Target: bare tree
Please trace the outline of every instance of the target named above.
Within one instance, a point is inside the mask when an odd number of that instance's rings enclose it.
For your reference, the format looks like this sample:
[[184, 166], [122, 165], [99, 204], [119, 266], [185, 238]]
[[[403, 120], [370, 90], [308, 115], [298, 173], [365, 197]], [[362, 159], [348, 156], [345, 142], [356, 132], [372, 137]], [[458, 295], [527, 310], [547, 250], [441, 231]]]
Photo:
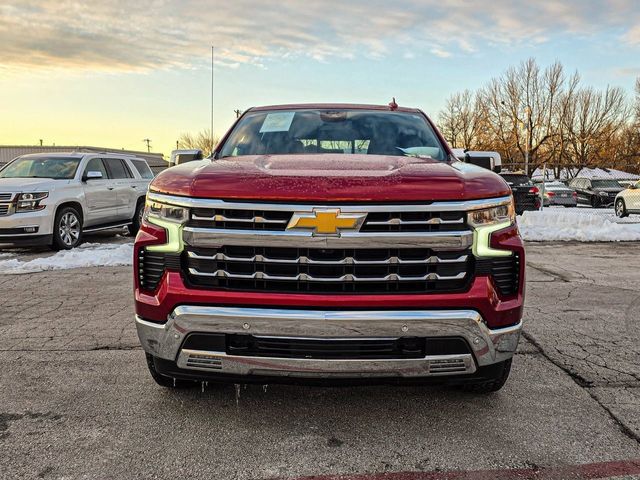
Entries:
[[[520, 156], [522, 168], [527, 168], [529, 174], [539, 165], [548, 160], [548, 146], [556, 134], [555, 127], [558, 123], [559, 104], [567, 86], [567, 80], [562, 66], [558, 61], [542, 71], [534, 59], [529, 59], [518, 66], [510, 68], [501, 76], [491, 81], [480, 93], [486, 112], [488, 123], [496, 140], [505, 153], [508, 159], [514, 160]], [[577, 77], [572, 77], [569, 83], [577, 82]]]
[[592, 167], [612, 159], [613, 155], [612, 148], [615, 143], [616, 137], [625, 126], [625, 122], [628, 117], [625, 95], [623, 89], [607, 87], [605, 91], [598, 91], [590, 87], [581, 89], [577, 92], [562, 121], [563, 126], [566, 131], [570, 155], [570, 165], [577, 168]]
[[563, 168], [570, 167], [576, 172], [583, 167], [624, 165], [627, 170], [640, 172], [640, 77], [636, 83], [635, 105], [630, 105], [622, 89], [609, 87], [604, 90], [581, 87], [578, 73], [567, 76], [562, 65], [557, 62], [543, 69], [532, 58], [494, 78], [476, 92], [465, 90], [450, 97], [439, 117], [439, 124], [447, 140], [455, 147], [466, 147], [485, 150], [497, 150], [502, 155], [504, 164], [513, 169], [526, 169], [530, 175], [543, 163], [554, 170], [557, 177]]
[[202, 150], [204, 155], [209, 156], [219, 141], [218, 137], [212, 137], [211, 132], [208, 128], [195, 134], [187, 133], [183, 133], [178, 137], [178, 149], [198, 149]]
[[463, 148], [474, 149], [478, 147], [483, 120], [481, 104], [477, 95], [469, 90], [452, 95], [447, 101], [444, 109], [439, 116], [439, 124], [444, 136], [453, 148]]

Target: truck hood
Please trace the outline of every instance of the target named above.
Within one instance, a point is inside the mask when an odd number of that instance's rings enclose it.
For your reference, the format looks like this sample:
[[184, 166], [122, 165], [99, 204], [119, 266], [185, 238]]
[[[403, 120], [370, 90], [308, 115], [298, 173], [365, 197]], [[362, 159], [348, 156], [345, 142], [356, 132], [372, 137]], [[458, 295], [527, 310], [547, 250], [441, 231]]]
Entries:
[[271, 155], [235, 157], [226, 159], [191, 162], [165, 170], [152, 181], [151, 190], [162, 193], [201, 198], [293, 201], [310, 202], [366, 202], [377, 201], [394, 202], [477, 199], [510, 195], [510, 189], [501, 177], [485, 169], [461, 162], [443, 162], [427, 158], [390, 156], [341, 154], [316, 154], [312, 155]]
[[23, 192], [46, 191], [55, 185], [68, 184], [70, 180], [58, 180], [47, 178], [0, 178], [0, 192], [8, 193], [9, 192]]

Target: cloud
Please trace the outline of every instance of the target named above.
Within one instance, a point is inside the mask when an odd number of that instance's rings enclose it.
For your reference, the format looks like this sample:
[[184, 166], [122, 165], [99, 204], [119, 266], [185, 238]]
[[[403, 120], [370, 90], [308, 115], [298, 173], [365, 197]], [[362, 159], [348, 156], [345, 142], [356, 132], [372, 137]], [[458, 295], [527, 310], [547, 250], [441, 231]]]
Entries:
[[44, 69], [59, 68], [108, 71], [143, 71], [161, 68], [192, 68], [206, 65], [209, 45], [216, 45], [216, 63], [232, 68], [247, 64], [260, 66], [278, 58], [307, 57], [322, 61], [360, 56], [382, 58], [395, 52], [428, 53], [441, 57], [474, 52], [484, 44], [505, 45], [551, 41], [554, 35], [563, 34], [576, 35], [621, 32], [621, 41], [640, 46], [640, 11], [635, 0], [584, 1], [580, 0], [552, 1], [496, 0], [489, 2], [458, 0], [405, 0], [396, 2], [377, 0], [329, 0], [310, 2], [295, 0], [270, 1], [266, 0], [141, 0], [134, 2], [127, 0], [3, 0], [0, 11], [0, 69]]
[[450, 52], [445, 50], [440, 47], [434, 47], [430, 50], [433, 55], [434, 55], [441, 58], [446, 58], [451, 57], [451, 53]]

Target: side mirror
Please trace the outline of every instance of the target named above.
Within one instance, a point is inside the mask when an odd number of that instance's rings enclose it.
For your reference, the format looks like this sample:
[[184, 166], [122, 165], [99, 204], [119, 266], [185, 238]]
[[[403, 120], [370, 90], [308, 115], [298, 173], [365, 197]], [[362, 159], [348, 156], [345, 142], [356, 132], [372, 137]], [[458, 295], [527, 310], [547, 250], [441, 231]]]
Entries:
[[102, 179], [103, 177], [102, 172], [100, 171], [89, 171], [87, 172], [86, 172], [83, 178], [84, 181], [91, 180]]
[[190, 150], [173, 150], [171, 154], [170, 165], [174, 166], [192, 161], [201, 160], [204, 158], [202, 150], [196, 149]]
[[497, 173], [501, 173], [501, 157], [498, 152], [488, 151], [466, 151], [464, 155], [464, 162], [476, 165], [487, 169]]

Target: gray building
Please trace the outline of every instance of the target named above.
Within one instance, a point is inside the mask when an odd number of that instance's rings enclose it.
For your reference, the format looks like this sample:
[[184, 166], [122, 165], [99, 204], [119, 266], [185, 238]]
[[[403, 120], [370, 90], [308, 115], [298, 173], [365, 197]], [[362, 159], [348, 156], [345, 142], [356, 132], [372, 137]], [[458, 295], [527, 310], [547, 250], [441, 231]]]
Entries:
[[13, 159], [22, 155], [34, 153], [62, 152], [113, 153], [121, 153], [138, 156], [145, 159], [156, 176], [161, 171], [168, 167], [169, 163], [165, 161], [161, 153], [152, 153], [119, 149], [84, 146], [30, 146], [0, 145], [0, 168]]

